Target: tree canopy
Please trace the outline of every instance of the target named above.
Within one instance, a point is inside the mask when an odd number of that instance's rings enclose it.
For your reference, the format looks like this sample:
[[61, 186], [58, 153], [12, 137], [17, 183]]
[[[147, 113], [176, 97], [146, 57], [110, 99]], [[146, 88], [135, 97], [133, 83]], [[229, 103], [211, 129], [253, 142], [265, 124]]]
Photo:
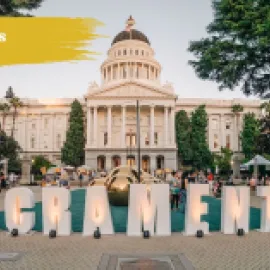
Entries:
[[176, 131], [176, 139], [178, 150], [178, 156], [183, 164], [188, 164], [190, 163], [192, 159], [191, 138], [191, 123], [186, 111], [182, 110], [180, 110], [176, 115], [175, 119]]
[[231, 167], [231, 162], [233, 154], [233, 152], [229, 149], [225, 147], [226, 148], [221, 147], [221, 153], [219, 154], [215, 154], [215, 162], [219, 169], [219, 173], [222, 175], [229, 176], [231, 172], [232, 168]]
[[193, 153], [192, 154], [192, 165], [197, 168], [200, 169], [205, 169], [211, 167], [213, 164], [212, 155], [209, 149], [209, 148], [206, 135], [207, 135], [207, 129], [208, 123], [207, 114], [205, 109], [205, 105], [200, 105], [193, 113], [192, 111], [191, 122], [191, 148]]
[[260, 134], [260, 124], [254, 113], [248, 113], [244, 115], [243, 131], [241, 132], [242, 150], [244, 154], [247, 159], [251, 159], [257, 152], [257, 141]]
[[32, 173], [37, 174], [41, 174], [42, 172], [41, 173], [41, 168], [45, 167], [47, 169], [51, 167], [52, 167], [53, 164], [47, 159], [44, 156], [40, 155], [38, 156], [36, 156], [33, 161], [32, 166]]
[[21, 10], [26, 10], [31, 11], [31, 10], [39, 8], [44, 0], [5, 0], [0, 2], [0, 16], [10, 16], [14, 17], [27, 16], [31, 16], [28, 14], [22, 13]]
[[198, 41], [192, 41], [189, 47], [189, 51], [193, 53], [197, 60], [188, 61], [194, 68], [196, 73], [200, 78], [214, 81], [218, 83], [220, 90], [225, 89], [233, 90], [238, 87], [247, 95], [253, 94], [262, 97], [270, 97], [270, 14], [270, 0], [212, 0], [212, 4], [214, 11], [214, 19], [207, 27], [208, 37], [202, 39]]
[[0, 131], [0, 160], [4, 158], [8, 158], [8, 170], [12, 172], [19, 172], [21, 167], [21, 165], [19, 155], [20, 151], [22, 150], [19, 145], [17, 141], [14, 140], [11, 136], [7, 136], [5, 132], [4, 131]]
[[83, 111], [82, 106], [79, 101], [75, 99], [71, 106], [71, 110], [69, 120], [69, 127], [66, 134], [66, 140], [63, 147], [61, 151], [61, 161], [67, 165], [72, 165], [76, 167], [84, 163], [84, 149], [85, 145], [84, 128], [84, 115]]

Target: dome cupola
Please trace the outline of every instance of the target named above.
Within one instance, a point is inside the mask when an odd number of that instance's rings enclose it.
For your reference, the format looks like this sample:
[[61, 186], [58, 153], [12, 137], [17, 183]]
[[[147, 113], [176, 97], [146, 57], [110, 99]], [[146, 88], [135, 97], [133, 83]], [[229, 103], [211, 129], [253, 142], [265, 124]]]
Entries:
[[144, 42], [150, 45], [150, 43], [148, 37], [140, 31], [132, 28], [134, 26], [135, 22], [135, 20], [130, 16], [126, 23], [126, 29], [117, 34], [114, 38], [111, 44], [112, 46], [116, 43], [121, 41], [130, 40], [136, 40]]

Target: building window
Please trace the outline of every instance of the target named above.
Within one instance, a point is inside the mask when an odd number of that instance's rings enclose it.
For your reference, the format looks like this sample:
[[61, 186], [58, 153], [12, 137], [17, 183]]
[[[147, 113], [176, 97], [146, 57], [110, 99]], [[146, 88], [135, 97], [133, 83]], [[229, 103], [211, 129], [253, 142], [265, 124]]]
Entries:
[[56, 140], [57, 147], [58, 149], [61, 148], [61, 136], [62, 135], [58, 134]]
[[123, 55], [126, 55], [127, 53], [126, 48], [123, 52]]
[[154, 144], [157, 145], [158, 145], [158, 132], [155, 132], [154, 135]]
[[230, 149], [231, 148], [230, 135], [226, 135], [226, 148]]
[[138, 55], [139, 54], [138, 50], [135, 50], [135, 55]]
[[104, 134], [104, 146], [106, 146], [108, 142], [108, 134], [106, 131]]
[[216, 133], [214, 136], [214, 149], [217, 149], [219, 145], [218, 144], [218, 136]]
[[119, 49], [118, 54], [119, 57], [121, 55], [121, 51]]
[[36, 128], [36, 124], [34, 123], [32, 123], [32, 129], [35, 129]]
[[34, 149], [35, 147], [35, 139], [32, 135], [30, 143], [31, 144], [31, 148]]
[[230, 121], [226, 121], [226, 128], [227, 130], [231, 129], [231, 122]]
[[212, 122], [212, 128], [214, 129], [218, 129], [218, 123], [217, 119], [213, 119]]
[[130, 53], [131, 56], [133, 54], [133, 50], [131, 48]]
[[123, 69], [123, 79], [127, 78], [127, 73], [126, 66], [124, 66]]
[[136, 145], [136, 134], [135, 134], [131, 132], [129, 133], [127, 133], [126, 136], [126, 143], [127, 147], [135, 147]]
[[146, 135], [145, 140], [145, 145], [149, 145], [149, 137], [150, 136]]
[[144, 56], [144, 51], [142, 49], [142, 56]]

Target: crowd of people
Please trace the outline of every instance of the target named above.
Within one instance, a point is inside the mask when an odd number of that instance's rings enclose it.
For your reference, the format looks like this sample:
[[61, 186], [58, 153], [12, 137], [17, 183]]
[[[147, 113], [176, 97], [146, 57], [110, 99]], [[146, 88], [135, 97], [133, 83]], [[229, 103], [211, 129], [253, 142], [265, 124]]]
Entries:
[[41, 185], [44, 186], [52, 185], [65, 187], [70, 188], [70, 185], [71, 181], [78, 180], [78, 187], [82, 187], [84, 183], [89, 182], [89, 186], [94, 180], [96, 176], [96, 171], [93, 170], [85, 172], [75, 171], [69, 172], [65, 170], [62, 170], [61, 173], [57, 173], [53, 175], [43, 175], [42, 181]]
[[191, 172], [173, 171], [170, 178], [166, 180], [170, 183], [170, 193], [171, 209], [174, 211], [180, 210], [183, 214], [185, 212], [186, 196], [186, 191], [188, 183], [194, 183], [209, 184], [210, 194], [214, 194], [217, 198], [221, 191], [222, 185], [221, 181], [217, 180], [214, 185], [214, 175], [210, 172], [206, 173], [202, 171], [198, 172]]
[[0, 193], [3, 189], [7, 189], [11, 187], [15, 187], [18, 184], [19, 180], [19, 175], [14, 174], [16, 173], [11, 173], [7, 176], [3, 173], [5, 172], [0, 172]]

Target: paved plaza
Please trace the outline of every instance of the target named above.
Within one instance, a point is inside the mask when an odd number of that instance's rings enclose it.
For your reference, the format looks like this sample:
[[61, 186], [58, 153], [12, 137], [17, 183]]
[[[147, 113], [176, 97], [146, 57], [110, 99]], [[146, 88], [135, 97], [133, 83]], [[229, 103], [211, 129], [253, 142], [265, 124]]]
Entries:
[[[16, 238], [9, 237], [6, 232], [0, 232], [0, 252], [22, 252], [22, 257], [16, 261], [0, 261], [0, 269], [93, 269], [97, 269], [102, 255], [106, 253], [133, 254], [151, 253], [152, 254], [182, 253], [187, 257], [196, 269], [270, 269], [270, 258], [269, 254], [270, 246], [270, 233], [261, 233], [254, 231], [243, 237], [238, 237], [234, 235], [225, 235], [216, 232], [202, 239], [198, 239], [194, 237], [187, 237], [177, 233], [169, 237], [153, 237], [147, 240], [136, 237], [128, 237], [123, 234], [118, 234], [114, 236], [104, 236], [100, 240], [96, 240], [91, 237], [84, 237], [80, 234], [73, 234], [68, 237], [59, 237], [55, 239], [50, 239], [40, 233], [36, 233], [30, 236], [23, 236]], [[37, 201], [41, 199], [41, 187], [34, 187], [33, 190], [35, 192]], [[251, 201], [253, 206], [259, 205], [259, 201], [252, 196]], [[0, 199], [1, 211], [3, 208], [4, 191], [0, 195]]]

